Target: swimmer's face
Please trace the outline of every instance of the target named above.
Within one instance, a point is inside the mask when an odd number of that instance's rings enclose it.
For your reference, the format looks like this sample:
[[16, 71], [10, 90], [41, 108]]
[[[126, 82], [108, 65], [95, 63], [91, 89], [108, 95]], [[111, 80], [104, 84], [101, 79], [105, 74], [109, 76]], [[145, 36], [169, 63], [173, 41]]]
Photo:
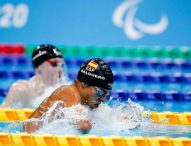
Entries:
[[60, 81], [61, 81], [63, 69], [64, 61], [62, 58], [52, 58], [54, 59], [49, 59], [49, 60], [43, 63], [41, 71], [42, 73], [43, 71], [42, 75], [46, 78], [46, 82], [50, 85], [52, 85], [50, 86], [54, 85]]
[[86, 93], [86, 98], [87, 96], [86, 101], [86, 105], [87, 105], [92, 109], [94, 109], [98, 107], [101, 103], [106, 101], [106, 96], [108, 95], [104, 93], [103, 94], [99, 93], [101, 94], [98, 94], [98, 87], [96, 87], [88, 86], [85, 90], [87, 91], [85, 91]]
[[64, 60], [60, 58], [53, 58], [55, 59], [51, 59], [46, 62], [49, 64], [50, 78], [52, 79], [52, 83], [55, 84], [59, 81], [61, 80], [62, 76], [63, 68], [64, 64]]

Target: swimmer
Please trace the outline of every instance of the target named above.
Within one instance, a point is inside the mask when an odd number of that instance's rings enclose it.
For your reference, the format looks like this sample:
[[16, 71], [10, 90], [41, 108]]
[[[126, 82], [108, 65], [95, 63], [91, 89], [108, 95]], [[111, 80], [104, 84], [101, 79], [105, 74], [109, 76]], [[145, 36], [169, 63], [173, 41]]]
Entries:
[[[111, 69], [108, 64], [107, 64], [102, 60], [98, 58], [94, 58], [89, 60], [84, 64], [82, 65], [78, 73], [77, 78], [71, 85], [64, 85], [55, 90], [52, 94], [52, 95], [45, 99], [37, 109], [33, 112], [29, 118], [30, 119], [34, 118], [37, 119], [42, 119], [44, 114], [47, 112], [49, 108], [53, 106], [53, 104], [59, 101], [63, 101], [59, 104], [59, 107], [70, 107], [74, 105], [80, 104], [84, 106], [88, 107], [92, 110], [97, 108], [101, 103], [106, 101], [106, 96], [111, 92], [113, 83], [113, 74]], [[26, 122], [23, 126], [25, 132], [30, 133], [34, 132], [43, 126], [43, 121], [42, 121], [38, 123]], [[90, 130], [92, 125], [90, 120], [89, 119], [82, 120], [77, 124], [78, 128], [81, 132], [86, 133]], [[54, 111], [50, 114], [54, 115]]]
[[[31, 106], [33, 100], [34, 100], [44, 93], [45, 89], [49, 87], [53, 87], [60, 82], [64, 77], [63, 73], [64, 74], [66, 75], [66, 71], [62, 69], [64, 69], [62, 65], [64, 65], [64, 60], [62, 55], [60, 51], [55, 46], [48, 44], [44, 44], [37, 46], [34, 50], [32, 54], [32, 63], [35, 71], [35, 75], [33, 77], [28, 80], [20, 80], [14, 83], [9, 90], [7, 95], [4, 101], [1, 106], [1, 108], [6, 108], [4, 107], [13, 108], [29, 108], [33, 106], [32, 104]], [[39, 104], [38, 103], [37, 108], [38, 106], [43, 100], [41, 100]], [[62, 85], [64, 81], [63, 80]]]

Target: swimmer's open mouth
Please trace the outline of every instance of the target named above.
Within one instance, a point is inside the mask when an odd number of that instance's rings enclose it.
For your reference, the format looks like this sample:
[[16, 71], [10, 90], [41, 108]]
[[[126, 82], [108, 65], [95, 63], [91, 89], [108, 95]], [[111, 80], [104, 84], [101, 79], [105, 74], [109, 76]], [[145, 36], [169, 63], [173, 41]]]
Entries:
[[98, 108], [99, 104], [100, 103], [96, 103], [95, 105], [94, 103], [94, 107]]
[[98, 101], [94, 103], [94, 107], [97, 108], [101, 103], [101, 101]]
[[100, 103], [96, 102], [90, 105], [91, 110], [92, 109], [98, 108], [98, 107]]

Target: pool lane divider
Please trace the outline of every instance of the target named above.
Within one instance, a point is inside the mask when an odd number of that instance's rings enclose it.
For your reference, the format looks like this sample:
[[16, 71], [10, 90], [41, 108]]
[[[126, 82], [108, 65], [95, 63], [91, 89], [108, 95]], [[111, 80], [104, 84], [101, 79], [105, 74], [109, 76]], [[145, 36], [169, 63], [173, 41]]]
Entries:
[[[137, 90], [131, 91], [125, 90], [119, 89], [121, 90], [117, 90], [113, 91], [109, 97], [112, 97], [114, 99], [126, 101], [130, 98], [131, 100], [136, 101], [141, 101], [145, 100], [152, 101], [179, 101], [190, 102], [191, 100], [191, 92], [180, 92], [173, 90], [175, 91], [162, 91], [164, 92], [158, 91], [149, 91]], [[1, 100], [4, 100], [7, 94], [8, 90], [9, 89], [6, 89], [0, 88], [0, 96]], [[180, 85], [179, 84], [179, 88], [185, 88]]]
[[[183, 113], [175, 112], [169, 112], [165, 111], [167, 112], [154, 112], [148, 113], [150, 112], [144, 112], [143, 115], [146, 116], [150, 116], [150, 117], [155, 123], [160, 124], [172, 124], [187, 125], [191, 125], [191, 112], [181, 112]], [[4, 109], [0, 109], [0, 121], [3, 122], [21, 121], [26, 120], [34, 110], [32, 109], [20, 109], [2, 108]]]
[[[143, 73], [141, 74], [130, 72], [124, 73], [114, 72], [114, 80], [118, 82], [131, 82], [150, 83], [175, 83], [179, 84], [183, 83], [190, 84], [191, 82], [191, 73], [187, 74], [179, 74], [181, 73], [173, 74], [165, 74], [161, 72], [162, 73], [155, 73], [151, 74], [148, 72]], [[34, 71], [30, 70], [23, 71], [17, 70], [0, 70], [0, 79], [8, 79], [16, 80], [21, 79], [27, 79], [33, 76], [34, 75]], [[76, 79], [77, 73], [78, 72], [69, 71], [68, 74], [69, 78], [74, 79]]]
[[[129, 68], [133, 68], [152, 69], [157, 69], [160, 67], [161, 70], [165, 69], [166, 70], [172, 70], [173, 73], [174, 69], [181, 71], [187, 70], [187, 71], [191, 69], [191, 62], [180, 59], [175, 60], [167, 59], [162, 59], [152, 58], [148, 60], [141, 58], [130, 59], [126, 58], [115, 59], [106, 57], [104, 60], [113, 68], [122, 68], [126, 69]], [[22, 67], [25, 66], [29, 66], [32, 70], [32, 65], [31, 58], [23, 55], [12, 55], [0, 54], [0, 65], [3, 65], [8, 66], [6, 65]], [[79, 67], [85, 62], [86, 62], [87, 58], [78, 58], [80, 59], [74, 58], [65, 58], [66, 65], [68, 65], [72, 64], [72, 66]]]
[[[170, 58], [174, 59], [178, 58], [181, 59], [190, 60], [191, 56], [191, 49], [188, 47], [174, 47], [170, 46], [164, 47], [156, 46], [150, 47], [144, 46], [130, 47], [132, 46], [124, 47], [116, 47], [96, 46], [70, 46], [60, 45], [58, 46], [57, 46], [65, 57], [77, 57], [81, 56], [88, 57], [92, 56], [99, 57], [103, 57], [107, 56], [114, 57], [128, 57], [133, 58], [137, 57], [142, 58], [161, 58], [159, 59]], [[38, 44], [27, 45], [19, 44], [0, 44], [0, 54], [20, 55], [24, 55], [31, 56], [32, 53], [34, 49]]]
[[191, 140], [190, 138], [182, 137], [178, 138], [160, 137], [143, 137], [139, 136], [131, 137], [111, 136], [104, 136], [88, 135], [84, 136], [64, 135], [47, 135], [49, 134], [43, 135], [33, 135], [24, 133], [18, 134], [17, 134], [0, 133], [0, 146], [190, 146], [191, 144]]
[[[166, 58], [177, 59], [190, 60], [191, 56], [191, 49], [188, 47], [169, 47], [171, 46], [164, 47], [156, 46], [150, 47], [142, 46], [130, 47], [132, 46], [122, 47], [116, 47], [96, 46], [68, 46], [61, 45], [57, 46], [65, 57], [77, 57], [82, 56], [85, 58], [92, 56], [104, 58], [107, 56], [107, 57], [128, 58], [142, 58], [146, 59], [151, 58], [158, 58], [162, 59]], [[35, 45], [26, 45], [25, 48], [25, 52], [27, 56], [31, 56], [33, 49], [37, 46]]]

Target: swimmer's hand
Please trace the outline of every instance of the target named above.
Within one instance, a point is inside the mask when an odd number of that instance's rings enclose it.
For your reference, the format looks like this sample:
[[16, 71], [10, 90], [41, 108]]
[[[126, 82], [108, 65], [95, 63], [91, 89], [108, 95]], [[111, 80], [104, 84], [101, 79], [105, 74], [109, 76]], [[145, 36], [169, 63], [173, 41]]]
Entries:
[[79, 130], [84, 134], [89, 132], [92, 127], [92, 125], [90, 121], [88, 120], [80, 120], [78, 127]]
[[42, 121], [38, 121], [34, 120], [36, 121], [25, 121], [23, 124], [23, 132], [32, 133], [39, 129], [41, 126], [42, 128], [43, 122]]

